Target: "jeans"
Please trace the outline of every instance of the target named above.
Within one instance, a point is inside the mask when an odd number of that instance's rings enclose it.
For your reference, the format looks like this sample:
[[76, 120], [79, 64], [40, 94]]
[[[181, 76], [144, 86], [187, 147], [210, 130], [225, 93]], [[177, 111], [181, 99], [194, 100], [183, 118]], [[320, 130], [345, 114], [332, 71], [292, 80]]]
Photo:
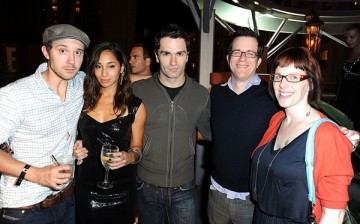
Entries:
[[175, 187], [161, 187], [150, 184], [138, 179], [139, 184], [138, 189], [138, 203], [140, 214], [140, 219], [142, 224], [159, 224], [163, 223], [164, 216], [166, 211], [169, 224], [195, 224], [197, 219], [196, 198], [196, 187], [194, 181]]
[[208, 216], [210, 224], [225, 224], [229, 223], [238, 224], [251, 224], [253, 216], [254, 208], [254, 204], [250, 199], [250, 195], [246, 197], [246, 200], [236, 199], [230, 199], [225, 196], [227, 195], [216, 190], [209, 190], [208, 207]]
[[24, 209], [6, 208], [2, 208], [0, 214], [0, 223], [3, 224], [64, 224], [75, 224], [75, 201], [74, 194], [64, 199], [60, 202], [49, 208], [38, 208]]

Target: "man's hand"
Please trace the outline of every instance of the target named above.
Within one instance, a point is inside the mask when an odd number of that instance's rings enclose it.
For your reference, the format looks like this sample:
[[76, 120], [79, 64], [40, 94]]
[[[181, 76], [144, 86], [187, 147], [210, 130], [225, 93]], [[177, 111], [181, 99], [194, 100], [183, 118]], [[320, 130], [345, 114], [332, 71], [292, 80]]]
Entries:
[[28, 173], [25, 175], [25, 179], [30, 180], [28, 181], [34, 182], [42, 186], [48, 187], [55, 190], [61, 190], [69, 183], [72, 176], [73, 168], [69, 165], [58, 165], [52, 164], [54, 165], [50, 165], [40, 168], [31, 166], [29, 169]]
[[355, 130], [350, 130], [345, 127], [340, 127], [340, 129], [345, 136], [350, 140], [353, 145], [353, 152], [359, 144], [360, 138], [360, 132], [359, 132]]

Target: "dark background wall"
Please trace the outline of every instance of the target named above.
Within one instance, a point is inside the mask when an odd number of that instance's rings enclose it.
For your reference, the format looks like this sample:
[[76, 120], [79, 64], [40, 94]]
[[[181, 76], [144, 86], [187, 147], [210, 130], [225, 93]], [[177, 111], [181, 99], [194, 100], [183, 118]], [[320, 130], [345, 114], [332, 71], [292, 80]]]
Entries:
[[[199, 32], [188, 6], [179, 0], [33, 0], [29, 1], [19, 0], [4, 1], [0, 3], [0, 86], [22, 77], [32, 74], [43, 59], [41, 51], [41, 34], [46, 27], [57, 23], [70, 23], [82, 29], [90, 36], [91, 44], [88, 53], [95, 44], [104, 41], [117, 41], [125, 52], [129, 52], [132, 43], [136, 41], [144, 41], [152, 45], [155, 33], [164, 25], [170, 23], [176, 23], [186, 30], [191, 38], [191, 52], [186, 72], [192, 77], [198, 78], [199, 60]], [[327, 52], [326, 60], [320, 60], [324, 79], [323, 83], [325, 91], [333, 94], [336, 81], [337, 65], [344, 52], [345, 47], [323, 36], [321, 50]], [[213, 70], [218, 72], [229, 71], [226, 60], [226, 49], [230, 33], [216, 22], [215, 27], [214, 57]], [[283, 47], [304, 45], [304, 35], [299, 35]], [[262, 63], [262, 72], [266, 73], [275, 55]], [[271, 38], [272, 33], [266, 32], [259, 33], [266, 43]], [[288, 35], [280, 34], [273, 46], [283, 40]], [[281, 4], [291, 4], [287, 0]], [[343, 39], [340, 35], [338, 38]]]
[[[19, 78], [32, 74], [43, 59], [41, 51], [41, 35], [44, 29], [52, 24], [67, 23], [72, 24], [82, 29], [89, 35], [91, 42], [89, 49], [86, 51], [89, 53], [94, 45], [100, 42], [107, 41], [113, 41], [118, 42], [125, 52], [129, 52], [132, 43], [136, 41], [145, 41], [152, 45], [154, 34], [164, 25], [170, 23], [176, 23], [183, 27], [187, 32], [191, 33], [197, 30], [190, 11], [188, 7], [179, 0], [167, 1], [169, 0], [158, 0], [154, 1], [144, 0], [34, 0], [28, 1], [18, 0], [0, 1], [0, 86]], [[160, 7], [166, 8], [169, 10], [160, 10]]]

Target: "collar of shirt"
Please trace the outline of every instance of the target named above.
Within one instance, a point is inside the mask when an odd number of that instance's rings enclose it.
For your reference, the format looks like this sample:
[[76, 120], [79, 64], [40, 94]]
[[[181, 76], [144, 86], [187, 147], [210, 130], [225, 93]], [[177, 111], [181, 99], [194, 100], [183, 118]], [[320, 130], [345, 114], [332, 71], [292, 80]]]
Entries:
[[[42, 63], [37, 69], [35, 72], [35, 82], [37, 83], [39, 94], [43, 94], [45, 92], [49, 90], [49, 88], [45, 80], [42, 75], [42, 74], [47, 68], [47, 63]], [[40, 90], [42, 91], [39, 91]]]
[[[251, 87], [251, 86], [256, 85], [260, 85], [261, 81], [260, 76], [259, 78], [258, 74], [255, 74], [252, 79], [248, 82], [246, 86], [245, 91]], [[226, 83], [220, 85], [224, 86], [228, 85], [231, 90], [234, 91], [231, 83], [231, 75], [230, 77]]]
[[[51, 89], [46, 81], [42, 75], [43, 72], [48, 68], [48, 64], [46, 62], [41, 64], [35, 72], [35, 82], [37, 83], [38, 93], [39, 95], [43, 96], [43, 94], [49, 93], [49, 91], [54, 94], [55, 97], [58, 97], [58, 95], [55, 91]], [[74, 93], [75, 95], [78, 88], [83, 88], [82, 86], [85, 75], [85, 73], [84, 72], [79, 70], [77, 74], [72, 79], [68, 80], [67, 85], [68, 85], [66, 95], [67, 95], [66, 99], [71, 98], [71, 97]]]

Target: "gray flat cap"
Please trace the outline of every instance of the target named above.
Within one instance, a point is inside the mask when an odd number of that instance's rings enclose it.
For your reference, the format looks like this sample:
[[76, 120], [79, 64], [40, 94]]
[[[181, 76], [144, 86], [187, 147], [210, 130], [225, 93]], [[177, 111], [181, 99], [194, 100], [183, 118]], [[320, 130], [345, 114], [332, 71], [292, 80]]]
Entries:
[[49, 42], [49, 41], [53, 41], [63, 39], [75, 39], [80, 41], [84, 44], [86, 49], [90, 45], [90, 40], [87, 34], [81, 30], [71, 25], [67, 24], [58, 24], [49, 27], [44, 30], [43, 35], [43, 44], [45, 44]]

